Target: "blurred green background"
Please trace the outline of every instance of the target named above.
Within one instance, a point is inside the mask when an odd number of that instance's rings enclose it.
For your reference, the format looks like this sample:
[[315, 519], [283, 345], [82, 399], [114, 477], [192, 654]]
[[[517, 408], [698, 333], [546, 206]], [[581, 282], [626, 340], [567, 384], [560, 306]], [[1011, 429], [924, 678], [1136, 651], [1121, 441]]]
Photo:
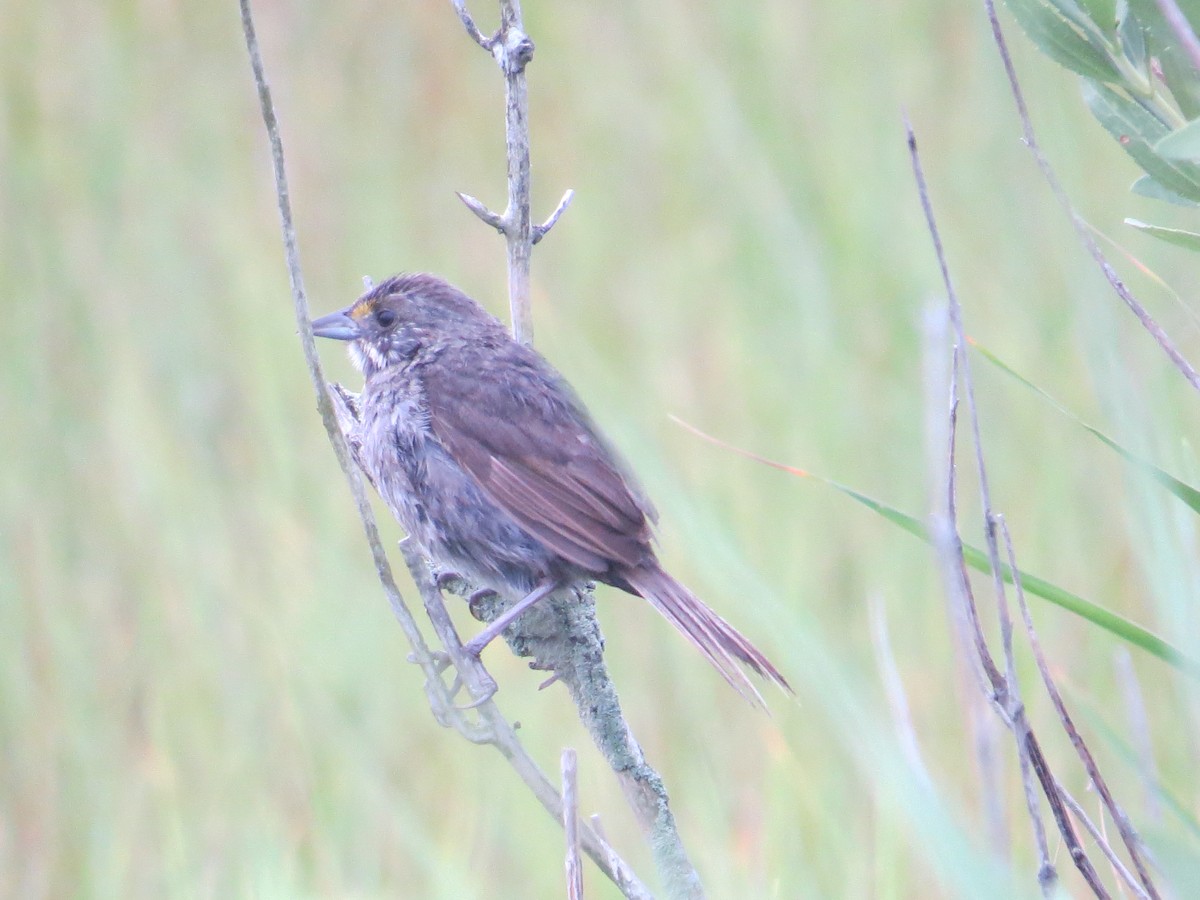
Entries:
[[[606, 588], [599, 603], [613, 671], [635, 731], [670, 787], [681, 830], [713, 897], [897, 897], [1034, 895], [1036, 870], [1009, 738], [995, 735], [1003, 821], [987, 827], [970, 716], [990, 721], [974, 682], [954, 661], [947, 612], [928, 550], [840, 495], [708, 445], [667, 420], [670, 412], [733, 443], [852, 485], [919, 516], [927, 510], [920, 320], [942, 293], [902, 140], [902, 109], [915, 126], [970, 333], [1067, 405], [1183, 477], [1194, 475], [1195, 400], [1088, 262], [1027, 153], [981, 8], [963, 3], [527, 3], [536, 217], [571, 186], [578, 197], [534, 259], [536, 343], [577, 387], [658, 502], [666, 564], [756, 641], [798, 686], [797, 703], [777, 695], [770, 718], [748, 708], [648, 606]], [[562, 897], [561, 834], [496, 755], [437, 727], [376, 581], [349, 496], [317, 418], [292, 319], [268, 159], [234, 2], [0, 2], [0, 293], [6, 337], [0, 372], [0, 893], [11, 897]], [[444, 2], [263, 3], [255, 11], [286, 145], [304, 270], [315, 314], [348, 304], [366, 276], [434, 270], [504, 315], [504, 246], [456, 201], [455, 189], [504, 205], [502, 79]], [[975, 358], [994, 497], [1014, 531], [1022, 566], [1196, 649], [1195, 522], [1068, 420]], [[1038, 55], [1010, 21], [1009, 34], [1046, 149], [1085, 215], [1191, 300], [1193, 261], [1120, 225], [1123, 215], [1186, 226], [1186, 217], [1126, 192], [1138, 172], [1081, 106], [1075, 78]], [[1102, 726], [1132, 737], [1114, 670], [1115, 638], [1034, 600], [1042, 642], [1116, 792], [1166, 862], [1198, 858], [1187, 825], [1161, 810]], [[580, 748], [582, 804], [645, 878], [653, 867], [611, 775], [590, 748], [566, 695], [497, 647], [487, 657], [503, 687], [498, 702], [551, 772], [564, 745]], [[1196, 686], [1135, 650], [1160, 778], [1185, 810], [1196, 809]], [[877, 671], [867, 612], [872, 597], [882, 605], [933, 791], [904, 766]], [[1063, 779], [1095, 814], [1096, 804], [1022, 653], [1029, 713]], [[1194, 313], [1113, 251], [1135, 289], [1192, 358], [1199, 357]], [[338, 347], [322, 348], [331, 377], [355, 377]], [[588, 896], [617, 896], [588, 864]], [[1063, 852], [1057, 857], [1067, 887], [1082, 888]], [[476, 0], [477, 19], [492, 28], [494, 9]]]

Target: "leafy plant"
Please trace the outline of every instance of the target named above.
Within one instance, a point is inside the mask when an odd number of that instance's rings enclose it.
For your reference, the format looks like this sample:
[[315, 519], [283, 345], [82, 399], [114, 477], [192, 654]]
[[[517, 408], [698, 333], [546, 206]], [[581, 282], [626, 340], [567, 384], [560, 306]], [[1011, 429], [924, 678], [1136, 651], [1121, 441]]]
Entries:
[[[1169, 21], [1155, 0], [1008, 0], [1008, 7], [1028, 36], [1045, 54], [1081, 77], [1083, 98], [1093, 115], [1146, 173], [1130, 187], [1136, 194], [1188, 207], [1200, 206], [1200, 73], [1193, 54], [1200, 54], [1194, 31], [1200, 12], [1194, 1], [1173, 9], [1175, 21]], [[1126, 219], [1127, 224], [1164, 241], [1200, 252], [1200, 234]]]

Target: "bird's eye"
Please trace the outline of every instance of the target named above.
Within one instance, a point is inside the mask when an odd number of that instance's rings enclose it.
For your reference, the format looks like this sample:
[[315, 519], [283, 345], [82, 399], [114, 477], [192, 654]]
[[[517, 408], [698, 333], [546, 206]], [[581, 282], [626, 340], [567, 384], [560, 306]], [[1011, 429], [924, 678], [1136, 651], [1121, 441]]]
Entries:
[[381, 327], [386, 328], [390, 327], [395, 324], [397, 317], [396, 312], [389, 308], [383, 308], [378, 311], [375, 316], [377, 322]]

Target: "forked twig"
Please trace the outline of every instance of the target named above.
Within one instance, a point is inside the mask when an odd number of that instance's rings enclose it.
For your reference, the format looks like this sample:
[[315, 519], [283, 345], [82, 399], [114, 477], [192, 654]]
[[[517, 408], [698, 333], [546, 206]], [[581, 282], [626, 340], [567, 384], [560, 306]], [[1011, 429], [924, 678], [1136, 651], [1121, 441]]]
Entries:
[[1011, 626], [1004, 586], [997, 536], [999, 520], [991, 505], [971, 373], [965, 353], [966, 341], [960, 305], [950, 274], [911, 125], [905, 120], [905, 130], [915, 182], [947, 295], [947, 315], [953, 330], [954, 345], [951, 372], [961, 375], [971, 425], [990, 561], [1005, 653], [1005, 671], [1002, 675], [988, 648], [971, 588], [958, 531], [954, 474], [957, 388], [951, 394], [946, 441], [949, 451], [943, 459], [941, 447], [933, 446], [929, 451], [944, 460], [946, 491], [941, 502], [935, 504], [933, 532], [946, 587], [952, 599], [964, 609], [983, 676], [985, 692], [1015, 739], [1030, 819], [1039, 853], [1039, 882], [1046, 897], [1054, 893], [1057, 876], [1051, 863], [1031, 777], [1036, 775], [1075, 866], [1098, 898], [1110, 896], [1080, 843], [1055, 786], [1054, 777], [1024, 714], [1012, 659]]
[[474, 214], [505, 237], [507, 245], [510, 312], [513, 337], [521, 343], [531, 344], [533, 339], [533, 323], [530, 299], [530, 267], [532, 247], [550, 231], [570, 202], [573, 192], [568, 190], [550, 217], [541, 225], [532, 225], [531, 214], [530, 142], [528, 124], [528, 96], [525, 70], [534, 55], [534, 43], [524, 31], [520, 0], [499, 0], [501, 21], [498, 31], [490, 37], [484, 37], [466, 7], [466, 0], [450, 0], [469, 36], [494, 57], [505, 77], [506, 89], [506, 145], [508, 197], [505, 212], [496, 213], [474, 197], [459, 191], [458, 196]]
[[[1152, 898], [1159, 897], [1144, 860], [1142, 844], [1123, 808], [1117, 804], [1105, 779], [1100, 771], [1090, 750], [1084, 741], [1066, 707], [1061, 694], [1052, 678], [1034, 627], [1018, 569], [1012, 569], [1014, 587], [1029, 642], [1041, 678], [1062, 725], [1081, 761], [1087, 774], [1117, 826], [1120, 835], [1137, 873], [1141, 886], [1130, 884], [1133, 889]], [[1016, 562], [1007, 526], [1000, 522], [1010, 565]], [[1111, 851], [1105, 849], [1106, 855], [1112, 856]]]

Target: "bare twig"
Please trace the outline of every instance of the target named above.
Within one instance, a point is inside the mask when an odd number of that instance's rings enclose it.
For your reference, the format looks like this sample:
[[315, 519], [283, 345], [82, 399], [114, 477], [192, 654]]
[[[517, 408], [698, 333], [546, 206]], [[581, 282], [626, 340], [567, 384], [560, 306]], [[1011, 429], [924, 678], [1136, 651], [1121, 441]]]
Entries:
[[462, 192], [455, 192], [461, 201], [482, 221], [503, 235], [505, 233], [506, 223], [504, 216], [493, 211], [476, 198]]
[[[648, 762], [623, 714], [620, 701], [604, 660], [604, 642], [595, 614], [595, 601], [590, 589], [576, 587], [556, 592], [518, 618], [503, 635], [515, 655], [534, 658], [531, 667], [553, 672], [566, 688], [589, 735], [618, 778], [622, 791], [649, 843], [661, 880], [672, 897], [695, 898], [704, 896], [702, 886], [679, 835], [663, 780]], [[477, 602], [476, 608], [483, 620], [491, 621], [509, 602], [505, 597]]]
[[522, 343], [531, 344], [533, 339], [533, 324], [530, 300], [530, 266], [532, 247], [546, 235], [569, 204], [573, 192], [568, 191], [559, 205], [543, 225], [534, 226], [531, 219], [530, 142], [528, 124], [528, 100], [525, 70], [534, 55], [534, 44], [524, 31], [519, 0], [499, 0], [501, 18], [500, 29], [490, 38], [484, 38], [466, 8], [464, 0], [450, 0], [470, 37], [495, 58], [505, 76], [506, 86], [506, 144], [508, 201], [504, 214], [497, 214], [473, 197], [459, 193], [460, 199], [483, 221], [505, 236], [507, 245], [510, 312], [513, 336]]
[[568, 900], [583, 900], [583, 875], [579, 857], [579, 820], [577, 782], [577, 754], [573, 748], [567, 748], [562, 751], [561, 762], [563, 809], [563, 818], [566, 843], [565, 865]]
[[514, 337], [521, 343], [530, 344], [533, 339], [533, 324], [530, 297], [530, 263], [532, 247], [530, 208], [530, 146], [528, 126], [528, 100], [525, 70], [533, 55], [535, 45], [524, 32], [519, 0], [501, 0], [501, 25], [499, 34], [491, 49], [506, 78], [506, 152], [508, 163], [508, 202], [505, 213], [511, 323]]
[[489, 38], [485, 38], [480, 31], [466, 7], [465, 0], [450, 0], [454, 7], [468, 34], [480, 47], [490, 52], [493, 44], [496, 39], [496, 34]]
[[[464, 666], [458, 673], [467, 681], [474, 697], [485, 697], [478, 706], [479, 723], [473, 727], [461, 726], [450, 695], [440, 677], [445, 667], [431, 651], [396, 585], [352, 453], [338, 420], [338, 413], [353, 415], [350, 395], [339, 395], [340, 406], [336, 408], [326, 384], [316, 350], [299, 260], [286, 176], [282, 143], [248, 0], [239, 0], [244, 34], [271, 152], [286, 261], [292, 290], [296, 320], [304, 354], [326, 431], [353, 495], [376, 566], [377, 573], [393, 611], [412, 647], [413, 657], [425, 673], [435, 713], [475, 742], [488, 743], [497, 748], [555, 820], [562, 822], [562, 798], [516, 738], [514, 730], [492, 703], [482, 667]], [[580, 827], [582, 848], [629, 899], [644, 900], [652, 895], [632, 871], [590, 827]], [[421, 589], [427, 608], [436, 611], [440, 606], [440, 596], [415, 554], [407, 557], [415, 582]], [[455, 637], [448, 645], [452, 660], [460, 648]]]
[[[977, 763], [980, 801], [986, 832], [996, 855], [1007, 856], [1010, 843], [1002, 793], [1003, 772], [997, 748], [1002, 725], [986, 705], [991, 689], [974, 646], [974, 632], [968, 619], [970, 606], [956, 586], [958, 542], [954, 527], [956, 487], [955, 453], [958, 401], [956, 351], [945, 352], [952, 342], [949, 337], [949, 314], [944, 302], [930, 302], [922, 318], [922, 350], [926, 440], [928, 465], [927, 487], [932, 501], [930, 533], [944, 579], [947, 615], [950, 622], [955, 656], [956, 693], [964, 709], [964, 718]], [[968, 676], [977, 680], [978, 693], [967, 686]]]
[[1081, 804], [1056, 780], [1056, 789], [1074, 816], [1080, 821], [1104, 854], [1117, 875], [1135, 895], [1143, 900], [1149, 900], [1150, 896], [1116, 854], [1104, 834], [1087, 814]]
[[1143, 859], [1142, 844], [1123, 808], [1117, 804], [1088, 747], [1084, 741], [1065, 706], [1061, 694], [1051, 676], [1035, 630], [1024, 593], [1019, 571], [1015, 568], [1011, 540], [1006, 527], [1001, 524], [1013, 576], [1013, 583], [1032, 652], [1044, 685], [1064, 728], [1084, 767], [1085, 771], [1114, 821], [1146, 894], [1152, 898], [1160, 897]]
[[284, 155], [277, 120], [266, 77], [248, 0], [239, 0], [244, 34], [271, 152], [278, 208], [296, 321], [306, 363], [317, 399], [318, 408], [336, 457], [349, 485], [372, 555], [378, 575], [392, 609], [413, 649], [415, 659], [429, 678], [437, 678], [438, 669], [416, 622], [404, 601], [392, 575], [391, 568], [379, 538], [378, 529], [357, 468], [352, 462], [349, 447], [339, 427], [316, 349], [301, 268], [286, 176]]
[[1200, 44], [1188, 21], [1175, 0], [1157, 0], [1157, 4], [1162, 14], [1186, 53], [1194, 69], [1200, 70]]
[[1078, 214], [1037, 141], [1024, 97], [995, 8], [994, 0], [983, 0], [993, 36], [1002, 60], [1022, 126], [1024, 143], [1028, 146], [1051, 191], [1071, 221], [1079, 238], [1114, 290], [1194, 389], [1200, 390], [1200, 375], [1179, 351], [1166, 333], [1119, 277], [1103, 253], [1083, 218]]
[[564, 194], [559, 203], [544, 223], [533, 227], [532, 241], [535, 246], [549, 232], [569, 206], [574, 197], [574, 190], [568, 189]]
[[957, 391], [951, 397], [945, 503], [944, 512], [936, 505], [933, 528], [948, 592], [964, 606], [991, 701], [1016, 741], [1027, 805], [1040, 858], [1038, 880], [1046, 897], [1052, 895], [1057, 876], [1050, 859], [1031, 776], [1036, 776], [1049, 802], [1055, 821], [1079, 872], [1097, 897], [1109, 896], [1069, 820], [1040, 747], [1027, 721], [1019, 695], [1012, 655], [1011, 630], [998, 547], [997, 526], [1003, 522], [992, 510], [970, 368], [964, 349], [966, 345], [960, 304], [950, 275], [911, 124], [904, 122], [915, 182], [947, 294], [948, 313], [955, 344], [952, 371], [961, 374], [972, 430], [991, 568], [993, 576], [1006, 661], [1006, 674], [1002, 676], [990, 653], [984, 637], [966, 569], [956, 521], [954, 471]]

